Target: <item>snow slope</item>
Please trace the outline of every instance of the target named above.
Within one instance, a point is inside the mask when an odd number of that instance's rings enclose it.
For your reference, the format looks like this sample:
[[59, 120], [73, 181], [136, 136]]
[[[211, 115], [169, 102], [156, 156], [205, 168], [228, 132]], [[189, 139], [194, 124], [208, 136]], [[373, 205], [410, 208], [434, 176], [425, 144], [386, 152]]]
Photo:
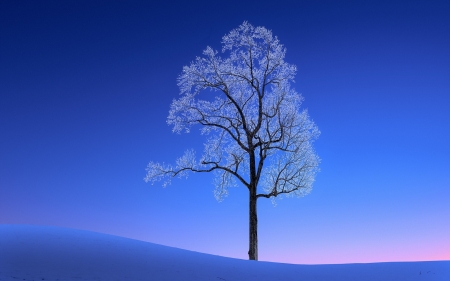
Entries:
[[394, 281], [431, 280], [446, 281], [450, 280], [450, 261], [360, 264], [328, 265], [299, 265], [248, 261], [205, 254], [114, 236], [86, 231], [44, 226], [12, 225], [0, 225], [0, 281], [13, 280], [106, 280], [110, 281], [121, 280], [170, 280], [223, 281], [240, 280], [251, 281], [276, 280], [329, 281], [350, 280], [367, 281], [373, 280]]

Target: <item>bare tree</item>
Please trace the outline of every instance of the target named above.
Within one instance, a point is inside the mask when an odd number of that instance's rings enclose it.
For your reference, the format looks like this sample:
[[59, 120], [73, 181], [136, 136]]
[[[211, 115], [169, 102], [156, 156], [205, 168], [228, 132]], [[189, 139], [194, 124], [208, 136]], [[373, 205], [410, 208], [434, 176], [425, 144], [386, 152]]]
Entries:
[[[272, 32], [263, 27], [255, 27], [246, 22], [223, 37], [223, 52], [229, 55], [225, 58], [220, 57], [218, 52], [209, 47], [189, 66], [185, 66], [178, 80], [181, 97], [173, 101], [168, 118], [167, 123], [173, 126], [173, 132], [189, 132], [192, 125], [200, 124], [202, 133], [208, 135], [201, 158], [197, 161], [194, 150], [189, 150], [177, 160], [175, 166], [149, 162], [145, 181], [153, 183], [160, 180], [165, 180], [163, 186], [168, 185], [174, 176], [185, 177], [188, 172], [215, 172], [215, 198], [220, 201], [227, 195], [229, 187], [240, 183], [249, 190], [249, 260], [258, 260], [257, 216], [257, 198], [274, 198], [283, 194], [287, 196], [303, 196], [309, 193], [318, 169], [319, 159], [312, 146], [313, 141], [319, 136], [320, 132], [305, 110], [299, 110], [303, 98], [290, 85], [296, 73], [296, 67], [284, 61], [286, 50], [276, 37], [272, 36]], [[206, 95], [207, 99], [200, 99], [200, 95]]]

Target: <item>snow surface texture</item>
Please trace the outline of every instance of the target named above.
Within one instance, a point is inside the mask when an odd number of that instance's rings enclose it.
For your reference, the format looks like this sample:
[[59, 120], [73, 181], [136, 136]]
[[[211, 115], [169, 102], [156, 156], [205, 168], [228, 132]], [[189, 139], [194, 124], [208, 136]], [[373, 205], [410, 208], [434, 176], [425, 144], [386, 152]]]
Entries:
[[328, 265], [299, 265], [249, 261], [204, 254], [145, 242], [126, 238], [86, 231], [44, 226], [12, 225], [0, 225], [0, 281], [19, 280], [103, 280], [107, 281], [124, 280], [151, 280], [222, 281], [243, 280], [247, 281], [280, 280], [325, 281], [353, 280], [364, 281], [377, 280], [390, 281], [433, 280], [446, 281], [450, 280], [450, 261], [358, 264]]

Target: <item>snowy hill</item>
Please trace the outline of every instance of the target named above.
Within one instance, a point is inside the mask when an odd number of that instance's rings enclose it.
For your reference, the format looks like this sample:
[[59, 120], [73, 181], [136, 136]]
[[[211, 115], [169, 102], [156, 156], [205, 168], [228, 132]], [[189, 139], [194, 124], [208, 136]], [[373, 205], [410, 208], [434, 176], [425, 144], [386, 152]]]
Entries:
[[366, 281], [374, 280], [393, 281], [431, 280], [442, 281], [450, 280], [450, 261], [390, 263], [328, 265], [298, 265], [249, 261], [204, 254], [125, 238], [85, 231], [53, 227], [18, 225], [0, 225], [0, 281], [37, 280], [63, 281], [68, 280], [134, 280], [168, 280], [223, 281], [242, 280], [249, 281], [278, 280], [327, 281], [351, 280]]

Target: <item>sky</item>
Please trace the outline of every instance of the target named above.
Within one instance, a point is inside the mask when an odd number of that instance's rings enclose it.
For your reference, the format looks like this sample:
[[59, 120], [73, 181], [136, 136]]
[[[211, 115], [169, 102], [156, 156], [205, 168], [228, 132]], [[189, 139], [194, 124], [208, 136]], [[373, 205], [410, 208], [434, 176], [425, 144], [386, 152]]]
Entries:
[[258, 200], [259, 260], [303, 264], [354, 263], [396, 261], [450, 260], [450, 145], [450, 3], [446, 1], [281, 1], [123, 1], [4, 1], [0, 3], [0, 224], [25, 224], [58, 226], [101, 232], [210, 254], [248, 259], [248, 192], [242, 185], [231, 189], [227, 198], [219, 204], [213, 196], [212, 175], [192, 175], [186, 180], [175, 180], [167, 188], [144, 183], [145, 169], [149, 161], [172, 163], [188, 148], [202, 152], [204, 137], [195, 126], [190, 134], [174, 134], [166, 122], [171, 101], [180, 96], [176, 81], [184, 66], [189, 64], [208, 46], [221, 50], [221, 37], [245, 21], [270, 29], [287, 49], [286, 61], [297, 66], [298, 72], [293, 87], [304, 96], [303, 105], [322, 133], [314, 145], [322, 162], [312, 192], [303, 198], [279, 199], [275, 208], [269, 200]]

